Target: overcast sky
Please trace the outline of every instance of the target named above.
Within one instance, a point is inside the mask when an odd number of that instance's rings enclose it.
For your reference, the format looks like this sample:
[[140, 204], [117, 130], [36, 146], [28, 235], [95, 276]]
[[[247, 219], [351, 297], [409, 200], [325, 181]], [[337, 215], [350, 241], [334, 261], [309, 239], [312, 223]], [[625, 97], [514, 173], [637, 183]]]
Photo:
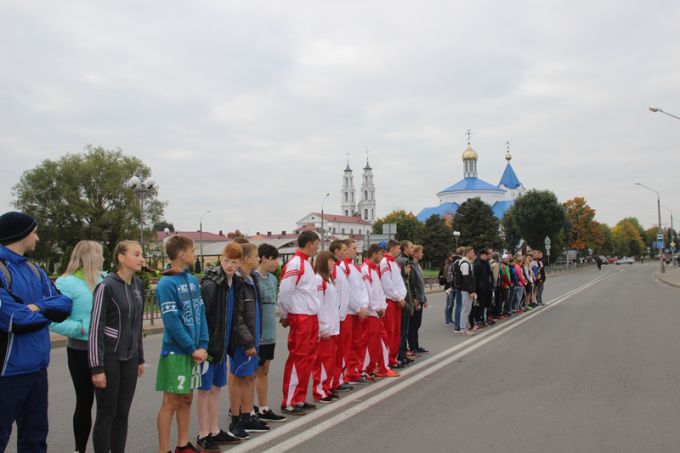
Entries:
[[324, 193], [332, 192], [325, 210], [339, 213], [342, 172], [349, 152], [358, 191], [367, 148], [375, 177], [378, 216], [399, 208], [414, 211], [437, 204], [436, 193], [463, 177], [461, 154], [466, 145], [465, 129], [473, 129], [472, 144], [479, 153], [479, 177], [497, 185], [504, 167], [505, 141], [510, 140], [514, 168], [525, 187], [554, 190], [561, 201], [583, 195], [603, 222], [611, 224], [626, 216], [637, 216], [646, 227], [656, 222], [656, 195], [633, 185], [636, 180], [662, 191], [662, 203], [674, 210], [679, 227], [678, 172], [680, 121], [646, 109], [651, 103], [680, 115], [680, 2], [674, 1], [357, 1], [328, 2], [314, 1], [120, 1], [116, 2], [1, 0], [0, 13], [0, 211], [11, 209], [12, 191], [22, 172], [49, 158], [82, 151], [86, 144], [121, 149], [149, 164], [160, 187], [160, 198], [169, 202], [165, 217], [179, 229], [198, 229], [200, 213], [211, 210], [203, 222], [206, 230], [276, 231], [293, 229], [297, 220], [320, 206]]

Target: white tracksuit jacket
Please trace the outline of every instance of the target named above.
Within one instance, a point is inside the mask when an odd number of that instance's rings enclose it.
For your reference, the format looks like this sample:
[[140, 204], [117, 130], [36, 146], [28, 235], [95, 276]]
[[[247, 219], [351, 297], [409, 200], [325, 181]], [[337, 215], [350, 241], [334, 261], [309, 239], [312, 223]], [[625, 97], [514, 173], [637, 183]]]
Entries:
[[404, 300], [407, 294], [407, 290], [405, 286], [404, 281], [401, 275], [401, 269], [395, 260], [384, 256], [380, 263], [380, 278], [385, 296], [388, 300], [397, 301]]
[[377, 310], [387, 308], [387, 304], [378, 272], [370, 267], [367, 262], [361, 267], [362, 275], [368, 293], [369, 301], [367, 312], [367, 316], [378, 317]]
[[316, 294], [320, 307], [318, 315], [319, 329], [319, 337], [338, 335], [340, 330], [339, 309], [339, 295], [333, 283], [325, 282], [320, 275], [316, 274], [315, 278], [317, 286]]
[[319, 311], [319, 301], [317, 297], [317, 284], [313, 267], [305, 255], [298, 251], [294, 257], [285, 265], [281, 280], [279, 289], [278, 308], [283, 318], [286, 318], [288, 314], [318, 315]]
[[344, 260], [341, 265], [343, 271], [347, 278], [349, 285], [349, 290], [348, 313], [355, 315], [362, 308], [368, 309], [369, 303], [368, 293], [360, 270], [352, 263]]

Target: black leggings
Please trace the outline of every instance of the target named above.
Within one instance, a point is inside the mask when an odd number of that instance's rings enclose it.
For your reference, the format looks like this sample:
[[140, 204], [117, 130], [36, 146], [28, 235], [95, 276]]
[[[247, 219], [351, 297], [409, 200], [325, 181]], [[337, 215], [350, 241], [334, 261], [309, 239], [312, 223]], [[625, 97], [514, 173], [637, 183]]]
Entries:
[[107, 386], [103, 389], [96, 388], [95, 393], [97, 404], [97, 413], [93, 433], [93, 444], [95, 453], [124, 453], [128, 426], [128, 417], [137, 382], [138, 358], [125, 361], [120, 361], [114, 358], [105, 357], [104, 364]]
[[75, 450], [81, 453], [85, 452], [92, 425], [92, 418], [91, 413], [94, 400], [94, 387], [92, 383], [90, 369], [88, 363], [88, 351], [67, 348], [68, 365], [76, 395], [76, 405], [73, 417], [73, 427], [75, 442]]

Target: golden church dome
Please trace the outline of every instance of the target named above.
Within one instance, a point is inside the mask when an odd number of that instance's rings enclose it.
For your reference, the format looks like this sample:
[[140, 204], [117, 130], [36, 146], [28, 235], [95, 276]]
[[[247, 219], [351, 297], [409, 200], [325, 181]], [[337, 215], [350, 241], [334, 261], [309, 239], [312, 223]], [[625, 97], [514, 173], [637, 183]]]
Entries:
[[478, 158], [478, 153], [468, 145], [462, 155], [463, 160], [477, 160]]

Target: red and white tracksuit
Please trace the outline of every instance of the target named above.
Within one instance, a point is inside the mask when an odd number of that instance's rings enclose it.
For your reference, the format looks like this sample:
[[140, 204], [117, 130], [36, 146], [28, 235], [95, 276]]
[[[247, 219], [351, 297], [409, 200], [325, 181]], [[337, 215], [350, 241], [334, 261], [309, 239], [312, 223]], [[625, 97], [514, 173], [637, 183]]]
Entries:
[[336, 340], [336, 349], [332, 388], [336, 388], [345, 383], [346, 381], [345, 377], [347, 368], [347, 360], [346, 355], [349, 351], [351, 347], [352, 329], [352, 319], [348, 317], [349, 303], [350, 294], [349, 283], [347, 276], [338, 262], [333, 269], [335, 286], [339, 301], [339, 334]]
[[377, 310], [386, 309], [387, 305], [385, 297], [379, 277], [378, 266], [366, 259], [361, 269], [363, 278], [368, 292], [369, 298], [368, 315], [365, 321], [366, 325], [365, 332], [367, 340], [367, 344], [363, 366], [363, 372], [381, 374], [389, 371], [389, 349], [387, 333], [382, 319], [378, 317]]
[[339, 311], [340, 307], [339, 294], [333, 282], [324, 281], [320, 275], [316, 275], [317, 285], [317, 295], [320, 305], [320, 309], [318, 317], [319, 331], [319, 340], [314, 368], [312, 372], [313, 380], [313, 399], [318, 400], [330, 396], [330, 391], [334, 386], [336, 350], [337, 339], [340, 331]]
[[318, 326], [319, 300], [317, 296], [317, 282], [313, 268], [306, 255], [298, 250], [295, 255], [283, 268], [279, 291], [278, 308], [283, 318], [287, 319], [289, 324], [288, 347], [289, 354], [284, 367], [282, 408], [305, 402], [311, 371], [315, 361], [318, 339], [319, 324]]
[[345, 338], [344, 359], [347, 364], [347, 370], [346, 375], [347, 381], [358, 380], [361, 376], [367, 341], [365, 330], [366, 324], [366, 320], [361, 320], [357, 314], [360, 309], [368, 309], [369, 299], [367, 289], [360, 268], [353, 264], [350, 259], [345, 259], [341, 265], [342, 269], [347, 277], [349, 288], [348, 314], [347, 319], [351, 324], [351, 339]]
[[401, 269], [395, 258], [385, 254], [380, 264], [380, 278], [385, 296], [387, 299], [387, 310], [384, 319], [383, 319], [389, 340], [389, 362], [390, 366], [394, 366], [398, 364], [397, 359], [400, 345], [401, 333], [401, 325], [402, 309], [398, 302], [405, 299], [407, 292], [401, 273]]

